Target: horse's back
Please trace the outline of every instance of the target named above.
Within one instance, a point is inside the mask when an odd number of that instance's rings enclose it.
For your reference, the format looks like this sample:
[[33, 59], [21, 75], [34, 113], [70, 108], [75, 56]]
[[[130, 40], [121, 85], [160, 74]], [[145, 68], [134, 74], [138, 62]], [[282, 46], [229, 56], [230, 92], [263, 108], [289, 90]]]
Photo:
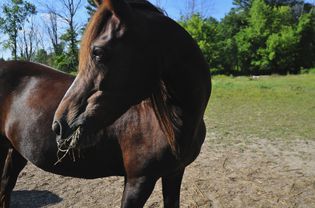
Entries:
[[0, 64], [0, 79], [7, 82], [10, 80], [4, 80], [4, 78], [19, 78], [27, 76], [50, 76], [51, 78], [66, 79], [73, 79], [73, 77], [71, 76], [56, 70], [48, 66], [32, 62], [24, 61], [1, 61]]

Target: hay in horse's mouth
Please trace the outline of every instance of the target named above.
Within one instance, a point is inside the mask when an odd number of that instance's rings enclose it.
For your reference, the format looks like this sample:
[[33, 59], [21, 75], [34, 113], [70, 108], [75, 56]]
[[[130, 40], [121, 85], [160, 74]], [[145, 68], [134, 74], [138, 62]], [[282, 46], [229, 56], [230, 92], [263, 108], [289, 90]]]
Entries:
[[74, 163], [75, 161], [75, 152], [76, 148], [79, 152], [78, 143], [81, 136], [81, 126], [79, 126], [73, 133], [73, 134], [68, 137], [68, 138], [57, 143], [57, 149], [58, 147], [57, 156], [57, 161], [55, 164], [56, 166], [59, 162], [60, 164], [62, 161], [67, 155], [71, 150], [73, 159]]

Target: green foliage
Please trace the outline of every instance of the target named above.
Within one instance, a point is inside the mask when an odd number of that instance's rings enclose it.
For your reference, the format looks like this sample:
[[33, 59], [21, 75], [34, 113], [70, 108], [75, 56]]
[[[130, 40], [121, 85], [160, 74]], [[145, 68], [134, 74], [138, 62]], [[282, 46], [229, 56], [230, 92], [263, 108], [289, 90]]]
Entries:
[[37, 51], [33, 60], [35, 62], [41, 63], [47, 65], [53, 66], [53, 54], [49, 54], [45, 49], [41, 49], [37, 50]]
[[294, 73], [298, 73], [301, 68], [310, 68], [315, 66], [315, 11], [315, 7], [300, 10], [299, 16], [297, 17], [296, 8], [300, 7], [303, 1], [299, 0], [234, 0], [233, 4], [237, 6], [231, 10], [220, 22], [213, 21], [209, 23], [206, 18], [201, 18], [200, 15], [194, 15], [181, 21], [181, 24], [192, 36], [197, 41], [210, 65], [210, 71], [214, 74], [232, 74], [237, 75], [248, 74], [269, 74], [276, 73], [281, 74]]
[[239, 12], [236, 10], [232, 9], [222, 20], [217, 27], [217, 33], [216, 38], [217, 50], [219, 54], [217, 62], [219, 64], [213, 68], [220, 69], [212, 72], [214, 74], [220, 73], [221, 74], [225, 74], [238, 73], [239, 69], [239, 64], [237, 56], [238, 49], [236, 40], [235, 36], [241, 30], [249, 24], [246, 17], [245, 12]]
[[60, 37], [60, 39], [65, 42], [63, 43], [68, 43], [68, 55], [75, 57], [79, 56], [78, 55], [78, 45], [79, 41], [77, 39], [78, 35], [75, 30], [70, 28]]
[[267, 42], [266, 41], [267, 46], [263, 53], [265, 53], [263, 59], [269, 62], [271, 69], [275, 69], [278, 71], [271, 71], [276, 72], [283, 74], [288, 73], [286, 72], [296, 73], [298, 69], [297, 69], [295, 65], [297, 53], [297, 46], [299, 42], [299, 37], [293, 27], [288, 27], [283, 29], [278, 33], [274, 33], [269, 36]]
[[246, 10], [248, 10], [251, 6], [252, 0], [233, 0], [233, 5], [235, 5], [237, 9]]
[[297, 32], [300, 37], [300, 42], [298, 46], [298, 54], [300, 54], [301, 55], [297, 57], [297, 65], [306, 68], [314, 67], [315, 65], [315, 35], [315, 11], [314, 13], [310, 13], [304, 14], [299, 18], [299, 21], [297, 27]]
[[295, 30], [292, 12], [290, 7], [286, 6], [275, 7], [273, 8], [269, 6], [262, 0], [254, 0], [249, 13], [249, 26], [240, 32], [237, 36], [239, 52], [239, 58], [242, 64], [242, 68], [246, 68], [250, 74], [262, 74], [279, 73], [284, 74], [290, 71], [294, 71], [295, 65], [296, 48], [299, 41], [299, 37]]
[[197, 42], [199, 45], [204, 55], [210, 66], [210, 67], [214, 67], [217, 63], [215, 62], [218, 58], [217, 48], [217, 44], [215, 42], [215, 36], [217, 32], [217, 28], [218, 22], [213, 18], [204, 18], [199, 14], [195, 14], [188, 18], [182, 18], [182, 19], [179, 23], [188, 31]]
[[77, 70], [77, 64], [78, 66], [77, 58], [71, 55], [66, 53], [62, 53], [61, 55], [57, 55], [53, 57], [53, 66], [58, 69], [65, 72], [69, 73], [73, 72]]
[[44, 64], [48, 64], [47, 59], [48, 61], [48, 55], [47, 51], [43, 49], [39, 49], [36, 54], [34, 60], [36, 62]]
[[63, 52], [59, 54], [55, 54], [53, 58], [53, 66], [60, 70], [64, 71], [65, 72], [72, 72], [77, 70], [78, 62], [78, 57], [79, 51], [78, 44], [79, 42], [77, 38], [78, 34], [71, 24], [70, 26], [66, 31], [60, 38], [63, 42], [62, 42], [65, 46]]
[[271, 7], [267, 5], [264, 1], [265, 0], [254, 0], [250, 9], [249, 14], [249, 21], [250, 27], [253, 31], [255, 33], [262, 36], [267, 36], [269, 33], [271, 28], [270, 27], [270, 26], [272, 22], [272, 11]]
[[302, 68], [300, 73], [303, 74], [315, 74], [315, 68], [306, 69]]
[[31, 15], [36, 13], [36, 7], [32, 4], [26, 1], [22, 0], [12, 0], [8, 3], [3, 5], [2, 8], [2, 14], [0, 17], [0, 31], [3, 33], [8, 35], [9, 39], [4, 45], [4, 48], [9, 49], [10, 49], [15, 60], [17, 59], [17, 39], [19, 31], [21, 31], [24, 24], [28, 19]]
[[304, 2], [304, 0], [266, 0], [265, 2], [270, 5], [273, 6], [292, 6], [300, 4], [303, 4]]

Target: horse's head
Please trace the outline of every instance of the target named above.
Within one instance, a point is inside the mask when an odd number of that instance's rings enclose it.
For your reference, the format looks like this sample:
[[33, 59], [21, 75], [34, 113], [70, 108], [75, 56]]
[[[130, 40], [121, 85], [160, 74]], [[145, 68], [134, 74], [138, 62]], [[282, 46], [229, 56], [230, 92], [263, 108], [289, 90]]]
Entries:
[[[149, 23], [148, 18], [143, 18], [146, 14], [133, 10], [129, 4], [124, 0], [100, 0], [96, 1], [98, 9], [90, 21], [82, 40], [80, 51], [78, 75], [64, 96], [55, 113], [53, 124], [53, 129], [57, 136], [58, 143], [68, 139], [76, 133], [78, 137], [83, 134], [90, 135], [105, 127], [110, 125], [129, 109], [133, 105], [137, 104], [143, 100], [150, 97], [159, 84], [160, 77], [159, 62], [159, 53], [153, 48], [160, 44], [152, 38], [152, 27]], [[97, 141], [86, 141], [81, 146], [91, 145]]]

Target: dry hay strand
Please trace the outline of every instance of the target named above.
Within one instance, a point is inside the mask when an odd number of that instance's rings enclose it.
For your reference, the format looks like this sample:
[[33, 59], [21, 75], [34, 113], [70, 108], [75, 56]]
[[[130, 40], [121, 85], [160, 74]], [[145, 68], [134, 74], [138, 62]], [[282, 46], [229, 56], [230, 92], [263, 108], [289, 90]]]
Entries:
[[[81, 136], [81, 127], [79, 126], [73, 134], [68, 137], [68, 138], [57, 144], [58, 149], [57, 154], [57, 162], [53, 165], [56, 165], [62, 162], [63, 159], [67, 156], [70, 151], [74, 162], [76, 161], [75, 152], [75, 150], [78, 150], [78, 156], [80, 156], [80, 150], [77, 148], [80, 136]], [[65, 147], [67, 148], [64, 148]]]

